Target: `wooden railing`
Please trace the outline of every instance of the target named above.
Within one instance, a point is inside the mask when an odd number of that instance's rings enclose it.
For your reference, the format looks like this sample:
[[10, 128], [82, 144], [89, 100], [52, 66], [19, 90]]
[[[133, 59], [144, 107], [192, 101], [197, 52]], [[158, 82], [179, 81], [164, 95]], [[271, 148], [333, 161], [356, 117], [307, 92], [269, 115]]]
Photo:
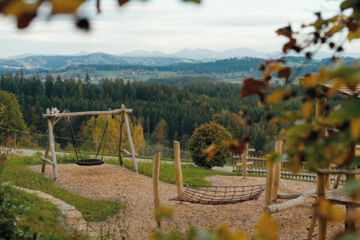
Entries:
[[[284, 160], [281, 164], [281, 177], [283, 178], [303, 180], [310, 181], [315, 181], [316, 179], [316, 175], [315, 173], [310, 171], [308, 166], [307, 163], [301, 163], [300, 168], [299, 174], [295, 174], [290, 171], [288, 167], [288, 162]], [[247, 165], [247, 173], [252, 174], [263, 176], [266, 176], [267, 172], [267, 166], [266, 159], [257, 157], [255, 156], [248, 156], [247, 158], [247, 162], [252, 162], [252, 165]], [[238, 169], [239, 173], [241, 173], [243, 169]], [[333, 181], [336, 179], [332, 176], [331, 181]], [[343, 179], [341, 179], [342, 183]]]

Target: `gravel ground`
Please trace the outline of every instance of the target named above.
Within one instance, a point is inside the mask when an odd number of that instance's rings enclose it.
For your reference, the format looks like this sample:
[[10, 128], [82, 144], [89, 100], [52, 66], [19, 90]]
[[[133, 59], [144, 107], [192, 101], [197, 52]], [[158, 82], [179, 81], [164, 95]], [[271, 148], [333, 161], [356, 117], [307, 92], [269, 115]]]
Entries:
[[[110, 218], [105, 222], [95, 222], [89, 223], [94, 230], [103, 231], [119, 228], [126, 229], [127, 239], [136, 240], [147, 239], [150, 232], [157, 228], [153, 215], [153, 198], [152, 179], [142, 175], [138, 175], [124, 168], [118, 166], [105, 164], [97, 167], [82, 167], [72, 164], [58, 165], [59, 178], [57, 185], [83, 196], [96, 199], [119, 201], [128, 205], [125, 215], [125, 223], [118, 219], [124, 213], [119, 213], [119, 216]], [[228, 223], [232, 230], [241, 230], [250, 235], [254, 234], [256, 223], [263, 212], [264, 202], [264, 192], [259, 199], [230, 205], [204, 205], [185, 203], [180, 203], [168, 200], [176, 195], [176, 185], [160, 182], [160, 198], [163, 204], [170, 206], [174, 211], [173, 220], [162, 223], [162, 227], [165, 231], [175, 229], [183, 232], [191, 226], [201, 229], [205, 229], [209, 227], [215, 227], [222, 223]], [[306, 228], [310, 225], [311, 206], [314, 200], [309, 198], [304, 204], [272, 215], [278, 224], [280, 239], [305, 239], [307, 232]], [[206, 178], [213, 185], [242, 185], [265, 184], [265, 178], [248, 177], [247, 179], [231, 176], [214, 176]], [[285, 193], [302, 192], [315, 187], [314, 183], [301, 182], [286, 180], [281, 180], [280, 191]], [[329, 236], [333, 236], [337, 232], [343, 230], [343, 224], [330, 224], [328, 228]], [[41, 166], [32, 166], [31, 168], [39, 172]], [[45, 175], [52, 176], [49, 166]]]

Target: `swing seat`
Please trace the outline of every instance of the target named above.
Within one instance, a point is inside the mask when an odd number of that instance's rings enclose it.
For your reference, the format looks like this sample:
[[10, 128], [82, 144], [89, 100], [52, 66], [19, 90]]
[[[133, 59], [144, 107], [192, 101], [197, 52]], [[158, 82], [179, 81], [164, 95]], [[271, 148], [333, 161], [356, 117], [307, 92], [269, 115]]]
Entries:
[[95, 166], [104, 164], [104, 161], [103, 160], [94, 158], [95, 159], [83, 159], [76, 161], [76, 164], [82, 166]]

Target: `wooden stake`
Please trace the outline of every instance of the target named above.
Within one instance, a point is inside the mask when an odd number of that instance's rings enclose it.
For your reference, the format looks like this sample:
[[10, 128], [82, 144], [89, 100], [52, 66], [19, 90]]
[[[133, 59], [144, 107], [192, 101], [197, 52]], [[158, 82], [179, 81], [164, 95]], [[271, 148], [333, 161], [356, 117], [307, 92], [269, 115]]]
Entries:
[[128, 139], [130, 147], [132, 158], [134, 166], [136, 173], [138, 173], [137, 160], [136, 161], [135, 151], [132, 139], [130, 128], [127, 115], [125, 109], [126, 111], [125, 105], [122, 105], [122, 109], [124, 110], [124, 114], [125, 114], [124, 118], [127, 131]]
[[[154, 156], [153, 165], [153, 170], [152, 174], [153, 182], [154, 203], [154, 208], [155, 210], [159, 208], [160, 206], [159, 187], [159, 182], [160, 164], [160, 153], [158, 153]], [[160, 225], [159, 221], [158, 224], [159, 225]]]
[[[44, 158], [48, 158], [48, 157], [50, 150], [49, 135], [48, 138], [47, 146], [46, 150], [44, 154]], [[42, 166], [41, 172], [44, 173], [45, 173], [46, 165], [46, 161], [43, 161]]]
[[312, 217], [311, 223], [309, 228], [307, 236], [307, 240], [312, 240], [313, 238], [313, 234], [317, 218], [315, 214], [313, 214]]
[[[278, 192], [280, 183], [281, 169], [281, 159], [279, 162], [275, 164], [274, 169], [273, 187], [272, 194], [272, 200], [275, 201], [277, 200], [278, 196]], [[282, 152], [282, 149], [283, 141], [279, 140], [275, 142], [275, 152], [279, 154], [283, 153]]]
[[[57, 165], [56, 156], [55, 145], [55, 141], [53, 131], [53, 121], [55, 121], [55, 120], [54, 116], [52, 119], [48, 118], [48, 122], [49, 136], [50, 148], [52, 156], [52, 160], [53, 172], [54, 181], [56, 181], [58, 177], [57, 172]], [[50, 110], [48, 109], [46, 110], [47, 114], [50, 114]]]
[[[321, 199], [325, 198], [325, 193], [326, 179], [326, 175], [322, 174], [318, 174], [317, 183], [317, 191], [318, 195], [317, 199], [318, 201]], [[326, 240], [327, 230], [327, 220], [324, 218], [319, 218], [319, 225], [318, 229], [319, 233], [319, 240]]]
[[265, 198], [265, 207], [271, 205], [272, 192], [273, 184], [273, 177], [274, 167], [268, 163], [267, 164], [267, 172], [266, 181]]
[[247, 170], [246, 163], [248, 152], [248, 143], [246, 143], [245, 148], [244, 152], [243, 150], [242, 159], [242, 166], [243, 174], [243, 178], [246, 178]]
[[122, 149], [122, 137], [124, 121], [125, 114], [126, 113], [122, 112], [121, 117], [120, 126], [119, 143], [118, 150], [118, 154], [119, 162], [120, 166], [123, 166]]
[[174, 147], [174, 159], [176, 178], [177, 190], [179, 196], [183, 191], [183, 187], [182, 170], [181, 164], [180, 149], [180, 144], [178, 141], [174, 141], [173, 143]]

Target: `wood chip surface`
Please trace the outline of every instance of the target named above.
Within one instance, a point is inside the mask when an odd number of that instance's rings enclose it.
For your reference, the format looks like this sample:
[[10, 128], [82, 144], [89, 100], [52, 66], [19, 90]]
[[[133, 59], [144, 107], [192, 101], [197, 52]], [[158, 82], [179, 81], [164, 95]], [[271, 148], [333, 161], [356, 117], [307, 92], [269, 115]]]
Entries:
[[[118, 166], [106, 164], [94, 167], [82, 167], [72, 164], [58, 165], [59, 179], [56, 184], [79, 195], [94, 199], [118, 201], [129, 206], [125, 211], [125, 225], [114, 219], [122, 218], [124, 213], [119, 213], [117, 217], [111, 217], [103, 222], [91, 222], [90, 226], [99, 232], [109, 231], [116, 229], [117, 235], [114, 239], [121, 237], [118, 228], [126, 229], [126, 239], [135, 240], [148, 239], [149, 234], [157, 227], [153, 214], [154, 213], [152, 179]], [[199, 229], [205, 229], [211, 227], [216, 227], [223, 223], [228, 223], [232, 230], [243, 230], [249, 237], [255, 233], [256, 223], [263, 212], [264, 202], [264, 192], [259, 199], [241, 203], [225, 205], [204, 205], [167, 201], [176, 196], [176, 186], [161, 182], [159, 187], [161, 203], [170, 206], [174, 211], [174, 216], [172, 220], [163, 222], [161, 228], [165, 231], [175, 230], [184, 232], [191, 227], [195, 227]], [[279, 234], [279, 239], [306, 239], [307, 228], [310, 224], [312, 209], [313, 199], [307, 199], [305, 204], [272, 215], [278, 224]], [[211, 176], [206, 179], [213, 185], [246, 185], [265, 184], [265, 178], [246, 177], [248, 178], [232, 176]], [[315, 187], [315, 183], [281, 180], [280, 187], [280, 192], [285, 193], [303, 192]], [[344, 229], [343, 224], [336, 224], [330, 223], [328, 227], [328, 239]], [[52, 177], [52, 169], [48, 165], [45, 176]], [[41, 166], [31, 166], [33, 170], [40, 172]]]

